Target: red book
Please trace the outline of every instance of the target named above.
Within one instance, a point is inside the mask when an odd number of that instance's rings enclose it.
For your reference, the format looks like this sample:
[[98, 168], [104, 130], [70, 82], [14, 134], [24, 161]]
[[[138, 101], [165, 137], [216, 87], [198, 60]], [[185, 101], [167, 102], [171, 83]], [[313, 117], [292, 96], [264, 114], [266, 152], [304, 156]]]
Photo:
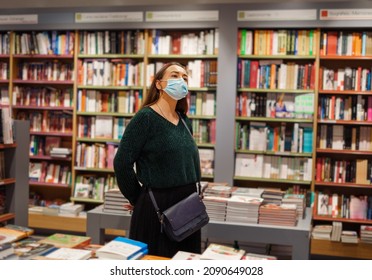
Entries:
[[250, 88], [256, 88], [258, 87], [257, 82], [257, 77], [259, 66], [259, 62], [257, 61], [251, 61], [250, 76]]
[[334, 31], [331, 31], [327, 33], [327, 55], [336, 55], [337, 53], [337, 48], [338, 32]]

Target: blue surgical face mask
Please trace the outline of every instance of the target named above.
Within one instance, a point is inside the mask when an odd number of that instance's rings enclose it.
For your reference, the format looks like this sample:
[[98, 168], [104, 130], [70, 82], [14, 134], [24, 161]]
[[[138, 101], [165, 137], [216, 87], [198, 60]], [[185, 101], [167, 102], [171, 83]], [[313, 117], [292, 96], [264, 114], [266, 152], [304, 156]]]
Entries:
[[188, 93], [188, 88], [187, 84], [182, 77], [177, 79], [168, 79], [167, 81], [167, 85], [164, 89], [165, 92], [171, 97], [175, 100], [179, 100], [185, 97]]

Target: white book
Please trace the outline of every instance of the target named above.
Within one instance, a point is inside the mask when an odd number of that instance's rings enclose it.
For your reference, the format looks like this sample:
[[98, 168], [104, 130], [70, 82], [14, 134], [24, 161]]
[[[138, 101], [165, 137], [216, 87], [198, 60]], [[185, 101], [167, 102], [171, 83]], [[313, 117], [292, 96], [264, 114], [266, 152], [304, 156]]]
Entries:
[[109, 259], [124, 260], [137, 258], [137, 255], [147, 253], [147, 244], [142, 242], [123, 237], [117, 237], [111, 241], [110, 241], [96, 251], [96, 256], [100, 259]]
[[173, 260], [200, 260], [201, 254], [193, 253], [183, 251], [179, 251], [170, 259]]
[[95, 137], [98, 138], [113, 138], [113, 117], [111, 116], [96, 116], [95, 125]]
[[44, 256], [47, 259], [70, 260], [85, 260], [89, 259], [92, 255], [92, 251], [88, 250], [79, 249], [73, 248], [67, 248], [63, 247], [61, 248], [57, 248], [54, 250], [48, 252], [51, 252]]
[[239, 250], [228, 246], [211, 243], [207, 248], [201, 255], [201, 259], [210, 260], [239, 260], [244, 256], [245, 252], [246, 251], [241, 249]]

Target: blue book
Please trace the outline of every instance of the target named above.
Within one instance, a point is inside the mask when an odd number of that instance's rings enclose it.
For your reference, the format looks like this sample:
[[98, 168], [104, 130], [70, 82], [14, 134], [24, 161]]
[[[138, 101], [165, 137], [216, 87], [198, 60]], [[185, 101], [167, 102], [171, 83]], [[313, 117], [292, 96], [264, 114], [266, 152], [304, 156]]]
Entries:
[[142, 255], [146, 254], [149, 246], [145, 243], [131, 239], [123, 237], [117, 237], [111, 241], [107, 243], [96, 251], [96, 256], [100, 259], [107, 259], [126, 260], [138, 258]]

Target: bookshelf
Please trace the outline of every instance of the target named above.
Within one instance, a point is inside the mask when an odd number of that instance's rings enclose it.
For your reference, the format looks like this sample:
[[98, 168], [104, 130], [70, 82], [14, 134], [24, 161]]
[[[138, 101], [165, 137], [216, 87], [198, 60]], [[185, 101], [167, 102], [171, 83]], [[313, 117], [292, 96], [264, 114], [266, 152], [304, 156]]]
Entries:
[[301, 193], [309, 193], [312, 187], [313, 161], [314, 154], [313, 143], [314, 110], [316, 94], [317, 52], [318, 30], [314, 29], [285, 28], [271, 29], [259, 29], [239, 28], [237, 36], [237, 89], [235, 107], [235, 158], [234, 185], [252, 187], [277, 187], [287, 190], [298, 185]]
[[[11, 80], [10, 87], [12, 108], [15, 119], [30, 121], [30, 136], [28, 145], [29, 149], [26, 153], [29, 157], [29, 176], [30, 196], [32, 204], [46, 206], [51, 204], [69, 201], [71, 190], [72, 160], [72, 149], [74, 97], [74, 59], [75, 33], [71, 31], [19, 31], [12, 32], [11, 57]], [[55, 148], [62, 148], [67, 152], [60, 154], [55, 152]]]
[[[370, 48], [371, 34], [367, 29], [322, 29], [320, 42], [319, 89], [317, 121], [316, 168], [314, 189], [315, 193], [315, 202], [313, 220], [314, 224], [331, 224], [335, 222], [342, 222], [342, 230], [349, 230], [356, 231], [360, 237], [360, 225], [372, 225], [371, 206], [372, 202], [371, 173], [371, 131], [372, 109], [370, 67], [372, 52]], [[342, 256], [348, 255], [360, 258], [367, 258], [368, 244], [362, 243], [356, 244], [351, 248], [348, 243], [334, 242], [337, 247], [336, 254]], [[315, 252], [319, 252], [323, 246], [325, 255], [329, 255], [329, 244], [319, 246], [322, 242], [318, 240], [313, 240]], [[360, 206], [360, 211], [356, 210]]]
[[105, 190], [116, 186], [116, 180], [114, 175], [113, 160], [116, 150], [126, 126], [135, 113], [139, 110], [143, 100], [145, 72], [145, 30], [119, 30], [78, 30], [77, 51], [77, 94], [75, 116], [76, 130], [74, 136], [74, 140], [76, 152], [73, 179], [74, 185], [71, 197], [72, 201], [84, 203], [90, 207], [103, 203], [103, 195]]
[[0, 223], [3, 224], [10, 223], [22, 226], [28, 226], [28, 207], [28, 161], [25, 161], [25, 153], [27, 156], [29, 134], [28, 131], [29, 127], [29, 123], [25, 121], [15, 121], [13, 126], [14, 144], [0, 144], [0, 158], [3, 159], [0, 165], [4, 172], [4, 176], [0, 180], [0, 206], [3, 207], [0, 213]]
[[149, 88], [153, 75], [166, 63], [172, 61], [177, 61], [186, 66], [189, 77], [188, 85], [190, 94], [187, 96], [189, 107], [188, 115], [192, 122], [193, 132], [194, 138], [199, 148], [199, 153], [201, 161], [202, 175], [203, 180], [213, 181], [214, 177], [214, 166], [216, 135], [216, 104], [217, 82], [217, 63], [219, 44], [219, 32], [218, 28], [199, 29], [156, 29], [148, 30], [147, 50], [146, 87]]

